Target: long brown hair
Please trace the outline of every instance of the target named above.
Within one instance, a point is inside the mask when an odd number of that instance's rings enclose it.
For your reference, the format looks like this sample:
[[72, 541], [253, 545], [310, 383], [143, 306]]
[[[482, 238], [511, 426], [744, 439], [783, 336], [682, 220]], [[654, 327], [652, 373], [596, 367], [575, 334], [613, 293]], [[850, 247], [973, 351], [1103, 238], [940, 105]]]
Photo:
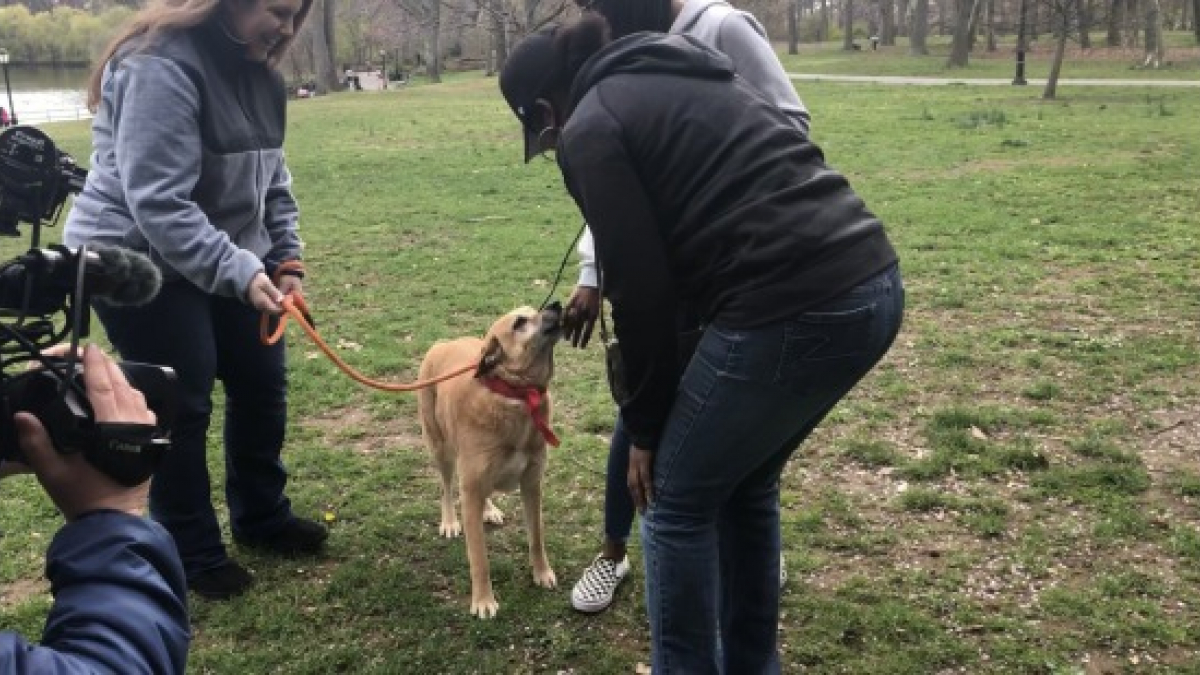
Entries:
[[[157, 35], [165, 31], [190, 28], [204, 22], [226, 2], [262, 2], [266, 0], [159, 0], [134, 16], [123, 30], [108, 44], [89, 77], [87, 103], [89, 110], [96, 113], [101, 99], [101, 85], [105, 68], [116, 52], [128, 41], [144, 36], [150, 41]], [[313, 0], [302, 0], [301, 7], [293, 19], [293, 34], [276, 42], [269, 55], [268, 64], [273, 67], [279, 63], [304, 23], [311, 8]]]

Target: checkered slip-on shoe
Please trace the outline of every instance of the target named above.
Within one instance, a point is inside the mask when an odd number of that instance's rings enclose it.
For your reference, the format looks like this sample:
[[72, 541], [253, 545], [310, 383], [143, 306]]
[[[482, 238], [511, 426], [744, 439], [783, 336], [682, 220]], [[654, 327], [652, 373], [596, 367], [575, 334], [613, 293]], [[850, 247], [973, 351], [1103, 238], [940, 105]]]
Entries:
[[604, 610], [612, 603], [616, 589], [629, 572], [630, 568], [627, 556], [618, 562], [598, 555], [584, 572], [574, 587], [571, 594], [571, 603], [576, 610], [587, 613], [595, 613]]

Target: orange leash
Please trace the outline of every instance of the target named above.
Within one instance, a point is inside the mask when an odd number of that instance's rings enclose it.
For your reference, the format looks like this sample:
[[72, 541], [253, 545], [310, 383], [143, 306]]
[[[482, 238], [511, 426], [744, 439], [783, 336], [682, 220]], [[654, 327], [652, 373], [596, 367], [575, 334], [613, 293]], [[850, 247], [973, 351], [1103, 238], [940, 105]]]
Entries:
[[[354, 380], [366, 386], [387, 392], [407, 392], [425, 388], [476, 369], [478, 364], [473, 362], [434, 378], [407, 383], [388, 383], [372, 379], [358, 372], [342, 360], [317, 333], [307, 318], [310, 314], [307, 304], [301, 294], [288, 294], [281, 302], [285, 312], [280, 318], [274, 331], [270, 331], [270, 314], [263, 312], [260, 322], [260, 339], [264, 345], [272, 345], [279, 341], [285, 333], [288, 317], [294, 318], [308, 336], [339, 369]], [[282, 274], [302, 272], [304, 266], [298, 261], [288, 261], [281, 264], [275, 275], [276, 284]]]

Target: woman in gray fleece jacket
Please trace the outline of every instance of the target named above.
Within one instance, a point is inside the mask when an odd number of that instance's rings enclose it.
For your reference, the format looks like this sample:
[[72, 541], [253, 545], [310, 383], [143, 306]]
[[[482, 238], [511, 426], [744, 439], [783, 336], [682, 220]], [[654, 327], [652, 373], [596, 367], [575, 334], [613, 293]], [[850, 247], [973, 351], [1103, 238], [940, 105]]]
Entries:
[[64, 239], [69, 247], [97, 241], [144, 252], [163, 270], [164, 284], [156, 299], [141, 307], [117, 307], [98, 302], [94, 306], [111, 342], [125, 359], [171, 366], [178, 373], [179, 397], [171, 449], [153, 479], [150, 498], [151, 514], [171, 533], [183, 562], [189, 588], [204, 598], [225, 599], [244, 592], [253, 582], [250, 573], [227, 555], [211, 496], [205, 453], [215, 379], [225, 385], [225, 488], [234, 540], [280, 555], [320, 551], [328, 532], [320, 523], [294, 516], [284, 490], [288, 476], [280, 459], [287, 413], [284, 345], [261, 346], [257, 326], [259, 312], [280, 313], [283, 295], [301, 290], [302, 270], [272, 281], [271, 274], [284, 261], [299, 261], [298, 213], [283, 152], [287, 95], [276, 67], [308, 14], [312, 0], [169, 0], [140, 12], [113, 42], [90, 81], [89, 102], [95, 112], [89, 176], [68, 217]]
[[[655, 31], [689, 35], [729, 56], [739, 76], [756, 89], [807, 137], [810, 126], [810, 116], [773, 50], [762, 25], [749, 13], [735, 8], [723, 0], [595, 0], [583, 6], [602, 15], [609, 22], [614, 40], [634, 32]], [[609, 450], [604, 508], [604, 536], [601, 551], [585, 570], [572, 590], [571, 600], [573, 608], [585, 612], [599, 612], [608, 607], [615, 597], [615, 590], [630, 570], [626, 550], [634, 516], [634, 506], [626, 486], [626, 474], [629, 463], [630, 441], [619, 415], [615, 422]], [[579, 279], [567, 307], [567, 336], [575, 346], [586, 347], [601, 308], [597, 268], [591, 229], [586, 229], [579, 243], [580, 269]], [[696, 320], [686, 316], [680, 318], [681, 330], [698, 335]], [[691, 358], [689, 348], [683, 358]]]

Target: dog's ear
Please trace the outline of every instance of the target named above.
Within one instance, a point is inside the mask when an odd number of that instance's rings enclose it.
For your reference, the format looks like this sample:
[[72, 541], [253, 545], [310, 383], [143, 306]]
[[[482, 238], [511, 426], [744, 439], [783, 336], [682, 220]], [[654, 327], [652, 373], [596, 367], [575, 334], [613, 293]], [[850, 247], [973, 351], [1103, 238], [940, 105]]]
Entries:
[[476, 371], [476, 377], [479, 377], [490, 374], [499, 364], [503, 362], [505, 355], [499, 339], [493, 336], [488, 341], [482, 353], [480, 361]]

